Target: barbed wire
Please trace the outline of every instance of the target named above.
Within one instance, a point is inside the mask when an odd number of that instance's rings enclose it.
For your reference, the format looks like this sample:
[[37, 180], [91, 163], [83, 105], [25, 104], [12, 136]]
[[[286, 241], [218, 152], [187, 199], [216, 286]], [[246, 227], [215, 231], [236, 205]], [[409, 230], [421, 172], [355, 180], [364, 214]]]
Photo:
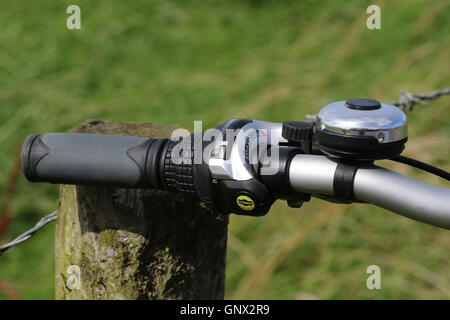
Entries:
[[[418, 104], [425, 106], [429, 104], [424, 100], [433, 100], [444, 95], [450, 95], [450, 87], [439, 90], [435, 90], [425, 94], [411, 94], [410, 92], [402, 90], [398, 101], [388, 103], [398, 107], [406, 111], [411, 111], [414, 107], [417, 103]], [[315, 120], [316, 115], [306, 114], [304, 118], [311, 121]]]
[[397, 106], [407, 111], [411, 111], [418, 102], [420, 104], [425, 107], [428, 103], [423, 100], [433, 100], [441, 96], [446, 95], [450, 95], [450, 87], [440, 90], [432, 91], [426, 94], [411, 94], [410, 92], [402, 90], [400, 97], [398, 101], [392, 102], [390, 104]]
[[0, 256], [6, 251], [12, 247], [13, 247], [29, 239], [39, 230], [49, 223], [53, 221], [57, 218], [57, 211], [55, 211], [51, 213], [40, 219], [36, 225], [31, 229], [23, 233], [12, 241], [1, 246], [0, 249]]

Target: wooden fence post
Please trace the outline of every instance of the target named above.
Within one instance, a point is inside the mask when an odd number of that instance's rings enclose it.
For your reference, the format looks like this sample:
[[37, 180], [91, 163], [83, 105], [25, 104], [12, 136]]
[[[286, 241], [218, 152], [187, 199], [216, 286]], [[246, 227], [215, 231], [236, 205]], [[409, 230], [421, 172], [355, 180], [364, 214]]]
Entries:
[[[56, 299], [223, 299], [228, 217], [214, 214], [201, 206], [200, 202], [183, 195], [153, 190], [103, 188], [61, 185], [56, 232], [56, 277], [55, 281]], [[174, 127], [144, 123], [91, 121], [78, 124], [71, 132], [132, 135], [150, 137], [169, 137]]]

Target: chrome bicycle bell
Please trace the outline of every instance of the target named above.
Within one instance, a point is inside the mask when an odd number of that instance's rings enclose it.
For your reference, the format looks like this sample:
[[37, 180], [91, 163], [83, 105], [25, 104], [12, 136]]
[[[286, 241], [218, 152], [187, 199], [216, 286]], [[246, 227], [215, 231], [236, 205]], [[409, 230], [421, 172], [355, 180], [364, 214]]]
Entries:
[[401, 153], [407, 140], [407, 118], [404, 112], [395, 106], [374, 100], [366, 99], [352, 99], [345, 101], [340, 101], [331, 103], [323, 107], [316, 116], [315, 125], [315, 136], [318, 148], [324, 153], [342, 158], [358, 160], [375, 160], [391, 158]]

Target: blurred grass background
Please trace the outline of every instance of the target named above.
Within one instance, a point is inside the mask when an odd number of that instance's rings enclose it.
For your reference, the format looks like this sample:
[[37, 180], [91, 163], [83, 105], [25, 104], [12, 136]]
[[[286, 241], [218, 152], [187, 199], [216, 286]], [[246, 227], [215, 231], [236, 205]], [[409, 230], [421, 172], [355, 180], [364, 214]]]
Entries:
[[[58, 186], [28, 183], [22, 175], [14, 182], [15, 152], [28, 134], [67, 130], [85, 119], [140, 121], [179, 125], [192, 129], [194, 120], [204, 120], [204, 128], [214, 126], [232, 117], [248, 117], [271, 121], [302, 120], [304, 114], [312, 114], [329, 102], [354, 97], [369, 97], [384, 101], [397, 101], [401, 88], [418, 94], [450, 85], [449, 67], [450, 33], [450, 2], [433, 0], [371, 1], [284, 1], [280, 0], [200, 1], [47, 1], [1, 0], [0, 9], [0, 192], [4, 215], [8, 214], [12, 219], [0, 241], [5, 242], [35, 224], [40, 217], [54, 210], [58, 196]], [[232, 216], [230, 226], [226, 291], [226, 298], [277, 299], [359, 299], [450, 298], [450, 235], [448, 231], [415, 222], [371, 206], [358, 204], [346, 206], [312, 200], [299, 211], [279, 201], [265, 218]], [[0, 298], [49, 299], [54, 298], [54, 223], [41, 230], [32, 240], [0, 256]], [[425, 107], [419, 106], [409, 114], [409, 140], [405, 154], [449, 170], [449, 98], [444, 97]], [[81, 6], [82, 30], [66, 30], [66, 9], [71, 3]], [[382, 290], [366, 289], [366, 267], [372, 264], [380, 265], [382, 274]], [[366, 9], [371, 3], [381, 6], [381, 30], [368, 30]], [[439, 179], [404, 166], [383, 163], [401, 172], [430, 183], [448, 186]]]

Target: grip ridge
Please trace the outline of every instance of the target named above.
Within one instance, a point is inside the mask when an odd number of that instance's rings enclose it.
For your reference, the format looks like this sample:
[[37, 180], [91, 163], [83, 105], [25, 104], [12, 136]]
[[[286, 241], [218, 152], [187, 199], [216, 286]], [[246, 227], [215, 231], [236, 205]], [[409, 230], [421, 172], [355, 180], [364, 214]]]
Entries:
[[192, 149], [192, 144], [189, 151], [189, 155], [183, 158], [181, 164], [177, 164], [172, 160], [173, 154], [173, 149], [177, 143], [176, 141], [170, 141], [165, 155], [163, 171], [163, 179], [168, 190], [171, 191], [182, 192], [184, 193], [195, 194], [195, 191], [193, 177], [193, 159], [194, 153]]
[[21, 158], [21, 163], [22, 169], [24, 173], [28, 180], [32, 181], [36, 181], [36, 167], [39, 162], [49, 153], [49, 148], [42, 142], [41, 135], [36, 134], [32, 134], [27, 137], [25, 141], [22, 149]]
[[140, 172], [140, 174], [137, 179], [137, 181], [132, 181], [130, 185], [137, 186], [144, 186], [148, 187], [148, 182], [146, 174], [146, 168], [145, 168], [147, 160], [148, 155], [148, 151], [150, 147], [154, 140], [150, 138], [148, 140], [129, 149], [127, 152], [128, 157], [136, 164]]

